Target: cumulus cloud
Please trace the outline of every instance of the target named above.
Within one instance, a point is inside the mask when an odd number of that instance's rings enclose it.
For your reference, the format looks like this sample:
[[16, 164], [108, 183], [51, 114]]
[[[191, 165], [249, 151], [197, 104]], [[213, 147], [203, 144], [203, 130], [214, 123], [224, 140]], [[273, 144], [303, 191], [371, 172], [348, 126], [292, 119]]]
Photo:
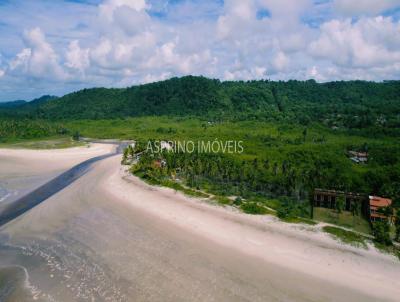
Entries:
[[99, 6], [99, 13], [98, 26], [102, 28], [103, 34], [108, 35], [111, 33], [114, 35], [125, 35], [132, 36], [143, 31], [147, 30], [150, 25], [151, 19], [146, 10], [148, 6], [144, 0], [109, 0]]
[[114, 15], [115, 11], [121, 8], [126, 9], [130, 9], [136, 11], [143, 11], [147, 6], [145, 0], [106, 0], [104, 3], [99, 5], [99, 13], [101, 18], [105, 18], [109, 20], [110, 21], [114, 19]]
[[200, 70], [204, 71], [210, 69], [216, 64], [216, 59], [212, 57], [210, 51], [206, 49], [188, 53], [179, 50], [180, 39], [167, 42], [156, 48], [154, 54], [141, 66], [147, 70], [160, 70], [160, 72], [167, 71], [170, 73], [178, 75], [191, 74], [198, 74]]
[[217, 27], [217, 33], [219, 38], [223, 39], [235, 37], [237, 38], [242, 36], [248, 34], [250, 30], [254, 29], [256, 22], [256, 8], [254, 0], [226, 0], [224, 7], [224, 14], [218, 18]]
[[[314, 78], [319, 81], [347, 79], [359, 79], [378, 80], [400, 78], [400, 24], [395, 15], [391, 16], [388, 10], [398, 8], [400, 0], [376, 1], [348, 1], [316, 2], [312, 0], [227, 0], [223, 2], [190, 0], [179, 2], [139, 0], [106, 0], [97, 6], [70, 2], [62, 4], [47, 3], [49, 13], [27, 1], [15, 0], [19, 5], [4, 5], [0, 13], [0, 18], [6, 20], [11, 28], [2, 32], [0, 43], [0, 56], [3, 52], [0, 68], [0, 81], [11, 87], [18, 87], [29, 79], [35, 81], [30, 85], [45, 93], [55, 85], [45, 85], [49, 81], [58, 81], [62, 92], [89, 86], [125, 86], [189, 74], [202, 75], [229, 80], [270, 78], [278, 80]], [[10, 17], [18, 7], [21, 15], [28, 7], [35, 12], [27, 22]], [[20, 24], [24, 24], [25, 30], [18, 31]], [[18, 40], [15, 31], [21, 35]]]
[[290, 62], [288, 57], [281, 51], [279, 52], [278, 52], [272, 61], [272, 66], [274, 70], [279, 72], [283, 71], [289, 66]]
[[265, 78], [267, 69], [264, 67], [258, 66], [257, 66], [250, 68], [246, 69], [244, 68], [229, 70], [225, 71], [223, 79], [226, 80], [241, 80], [246, 79], [244, 80], [257, 79], [261, 79]]
[[66, 59], [65, 66], [79, 71], [82, 72], [89, 66], [89, 49], [82, 49], [79, 44], [79, 40], [75, 40], [70, 42], [67, 53], [66, 54]]
[[65, 73], [59, 64], [58, 57], [51, 45], [47, 42], [45, 36], [39, 27], [24, 32], [23, 38], [26, 46], [10, 63], [9, 68], [12, 73], [16, 74], [27, 75], [35, 78], [39, 78], [50, 79], [48, 78], [62, 79], [65, 77]]
[[313, 41], [310, 45], [310, 51], [312, 55], [328, 60], [340, 66], [347, 67], [365, 68], [389, 65], [400, 61], [400, 22], [395, 22], [389, 17], [385, 18], [381, 16], [373, 18], [363, 18], [354, 23], [349, 19], [343, 21], [337, 20], [330, 21], [322, 25], [320, 35], [317, 40]]
[[271, 13], [271, 15], [282, 20], [282, 19], [286, 22], [296, 22], [303, 13], [312, 7], [312, 0], [299, 0], [295, 1], [289, 0], [259, 0], [260, 4], [268, 9]]
[[158, 81], [164, 80], [172, 76], [173, 75], [169, 72], [164, 72], [160, 74], [149, 74], [145, 75], [143, 79], [143, 83], [150, 83]]
[[359, 0], [355, 1], [343, 0], [334, 0], [333, 4], [334, 8], [338, 13], [343, 14], [347, 16], [362, 15], [375, 15], [390, 9], [396, 8], [396, 7], [400, 6], [400, 0]]

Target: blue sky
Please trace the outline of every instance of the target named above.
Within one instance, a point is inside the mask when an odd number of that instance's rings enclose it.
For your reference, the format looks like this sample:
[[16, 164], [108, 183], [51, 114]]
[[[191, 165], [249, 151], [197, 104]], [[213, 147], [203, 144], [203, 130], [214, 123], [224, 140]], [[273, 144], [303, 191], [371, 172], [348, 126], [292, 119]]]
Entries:
[[88, 87], [122, 87], [155, 81], [189, 74], [202, 75], [223, 80], [270, 79], [277, 80], [299, 79], [303, 80], [312, 78], [321, 81], [360, 79], [378, 81], [400, 78], [400, 0], [232, 0], [228, 1], [188, 0], [0, 0], [0, 101], [19, 99], [30, 99], [46, 94], [62, 95], [69, 92]]

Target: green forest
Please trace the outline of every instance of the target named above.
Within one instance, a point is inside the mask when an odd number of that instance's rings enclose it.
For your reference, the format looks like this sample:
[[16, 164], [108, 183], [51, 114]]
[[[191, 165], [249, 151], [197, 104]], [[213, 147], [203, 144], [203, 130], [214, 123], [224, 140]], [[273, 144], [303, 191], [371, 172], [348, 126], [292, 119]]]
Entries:
[[318, 83], [312, 80], [300, 81], [275, 82], [266, 80], [243, 82], [223, 82], [202, 77], [187, 76], [180, 78], [174, 78], [164, 81], [121, 89], [94, 88], [81, 90], [58, 98], [47, 96], [9, 108], [0, 107], [0, 116], [11, 118], [27, 118], [53, 120], [108, 119], [144, 116], [194, 116], [216, 120], [249, 120], [278, 121], [306, 125], [317, 122], [330, 127], [346, 129], [358, 133], [399, 135], [400, 121], [400, 81], [390, 81], [381, 83], [357, 81]]
[[[289, 197], [296, 201], [307, 201], [314, 188], [324, 188], [392, 197], [398, 204], [400, 195], [400, 146], [395, 138], [387, 137], [371, 138], [343, 133], [315, 124], [306, 127], [299, 125], [253, 121], [233, 121], [210, 124], [197, 119], [168, 118], [153, 117], [151, 118], [135, 118], [122, 121], [114, 121], [114, 129], [119, 129], [118, 132], [128, 134], [124, 138], [136, 137], [143, 149], [149, 139], [164, 140], [181, 140], [190, 139], [195, 141], [216, 139], [224, 141], [232, 140], [243, 141], [244, 149], [241, 154], [167, 153], [161, 156], [167, 160], [167, 168], [162, 170], [152, 166], [152, 161], [158, 157], [145, 158], [137, 167], [147, 178], [156, 178], [170, 175], [172, 171], [179, 169], [181, 175], [191, 187], [206, 189], [217, 194], [247, 197], [261, 196], [269, 198]], [[357, 164], [350, 160], [347, 151], [368, 149], [369, 159], [368, 164]], [[87, 133], [94, 135], [96, 131], [107, 133], [106, 127], [100, 129], [96, 127], [106, 121], [93, 121], [91, 122], [74, 122], [68, 125], [74, 129], [82, 128], [82, 124], [90, 125]], [[125, 133], [123, 124], [127, 125]], [[113, 136], [110, 132], [107, 136]]]
[[[194, 189], [209, 192], [222, 197], [234, 196], [257, 201], [263, 200], [270, 205], [276, 202], [287, 205], [305, 217], [309, 215], [308, 202], [314, 188], [332, 189], [393, 198], [395, 207], [400, 206], [400, 81], [374, 82], [357, 81], [318, 83], [314, 81], [270, 81], [224, 82], [203, 77], [188, 76], [159, 82], [120, 89], [95, 88], [78, 91], [59, 98], [48, 96], [29, 102], [21, 102], [0, 106], [0, 144], [23, 139], [37, 139], [56, 136], [70, 137], [77, 133], [86, 137], [132, 139], [138, 141], [140, 147], [150, 140], [243, 140], [244, 150], [242, 154], [210, 154], [186, 153], [162, 154], [167, 163], [161, 170], [153, 165], [155, 157], [146, 154], [132, 170], [135, 174], [153, 181], [169, 181], [172, 174], [182, 180], [184, 185]], [[348, 151], [368, 152], [368, 162], [363, 164], [356, 163], [349, 158]]]

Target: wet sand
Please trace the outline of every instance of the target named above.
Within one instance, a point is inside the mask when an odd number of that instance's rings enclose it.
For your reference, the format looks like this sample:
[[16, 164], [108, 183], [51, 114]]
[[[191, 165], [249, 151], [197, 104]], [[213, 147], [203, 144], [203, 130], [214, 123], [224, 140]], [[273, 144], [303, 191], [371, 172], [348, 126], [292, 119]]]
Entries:
[[0, 301], [16, 301], [14, 302], [23, 301], [28, 301], [33, 300], [26, 281], [26, 273], [24, 267], [14, 266], [8, 267], [0, 267]]
[[0, 148], [0, 204], [3, 202], [11, 202], [26, 194], [36, 188], [40, 186], [73, 166], [90, 158], [110, 153], [114, 150], [115, 146], [108, 144], [90, 144], [87, 146], [63, 149], [41, 150], [17, 149], [12, 149]]
[[382, 255], [373, 250], [367, 251], [342, 245], [324, 234], [302, 227], [280, 223], [269, 217], [251, 216], [216, 207], [176, 194], [172, 190], [150, 187], [134, 177], [123, 178], [124, 172], [119, 168], [120, 156], [114, 156], [96, 163], [88, 173], [28, 212], [0, 228], [0, 262], [0, 266], [20, 265], [26, 268], [35, 297], [47, 301], [266, 301], [395, 301], [400, 294], [399, 280], [400, 270], [399, 262], [392, 257]]

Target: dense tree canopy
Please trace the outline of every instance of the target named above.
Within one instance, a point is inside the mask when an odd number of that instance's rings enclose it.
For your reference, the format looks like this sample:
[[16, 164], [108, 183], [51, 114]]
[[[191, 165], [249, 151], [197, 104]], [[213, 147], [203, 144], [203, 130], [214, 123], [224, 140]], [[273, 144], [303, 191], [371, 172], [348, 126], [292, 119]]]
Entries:
[[400, 126], [400, 81], [391, 81], [380, 83], [360, 81], [318, 83], [312, 80], [300, 81], [275, 82], [266, 80], [243, 82], [222, 82], [201, 77], [187, 76], [180, 78], [174, 78], [164, 81], [121, 89], [112, 89], [100, 88], [86, 89], [66, 95], [57, 99], [47, 99], [42, 102], [31, 102], [24, 105], [0, 110], [0, 114], [10, 116], [21, 116], [29, 118], [40, 118], [56, 120], [63, 119], [103, 119], [154, 115], [197, 116], [218, 119], [259, 119], [272, 121], [276, 120], [300, 123], [306, 125], [312, 121], [317, 121], [334, 128], [344, 127], [356, 131], [375, 127], [375, 133], [384, 131], [388, 134], [397, 134]]
[[[360, 81], [318, 83], [313, 80], [278, 82], [264, 80], [243, 82], [223, 82], [202, 77], [187, 76], [164, 81], [121, 89], [94, 88], [81, 90], [58, 98], [46, 96], [32, 102], [0, 107], [0, 140], [43, 137], [60, 134], [80, 133], [85, 136], [96, 137], [115, 137], [151, 139], [157, 137], [166, 139], [195, 137], [199, 139], [234, 138], [245, 141], [248, 153], [241, 156], [181, 154], [168, 158], [168, 169], [180, 169], [191, 186], [200, 184], [222, 188], [232, 194], [240, 195], [246, 192], [255, 192], [273, 196], [288, 196], [302, 200], [316, 187], [383, 195], [394, 199], [398, 205], [400, 198], [399, 186], [400, 180], [400, 148], [397, 142], [400, 132], [400, 81], [391, 81], [380, 83]], [[351, 162], [347, 155], [348, 150], [369, 151], [368, 164], [362, 167]], [[144, 170], [151, 171], [151, 166], [144, 166]], [[164, 116], [153, 119], [149, 116]], [[168, 115], [166, 123], [161, 122]], [[259, 131], [264, 126], [265, 132]]]

